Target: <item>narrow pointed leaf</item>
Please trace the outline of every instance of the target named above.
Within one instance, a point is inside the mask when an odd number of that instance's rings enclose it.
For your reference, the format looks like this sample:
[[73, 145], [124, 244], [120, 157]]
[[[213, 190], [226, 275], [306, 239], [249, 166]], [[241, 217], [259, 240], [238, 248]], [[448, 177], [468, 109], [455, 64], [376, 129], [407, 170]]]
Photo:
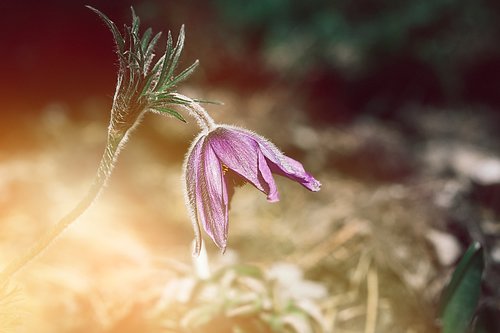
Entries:
[[154, 88], [153, 86], [157, 84], [157, 83], [152, 84], [155, 79], [158, 80], [158, 75], [159, 67], [162, 66], [165, 56], [164, 54], [157, 62], [153, 67], [153, 68], [149, 74], [141, 92], [140, 96], [142, 96], [146, 94], [149, 90], [153, 90]]
[[162, 85], [165, 80], [168, 70], [169, 65], [171, 62], [173, 51], [173, 41], [172, 36], [170, 30], [168, 33], [166, 50], [163, 59], [161, 71], [157, 82], [157, 87]]
[[153, 68], [148, 75], [146, 82], [141, 92], [141, 96], [146, 94], [149, 91], [153, 91], [156, 86], [158, 83], [159, 78], [160, 74], [159, 73], [161, 69], [159, 68], [163, 66], [165, 55], [163, 55], [156, 63], [153, 67]]
[[149, 76], [146, 81], [143, 87], [139, 96], [145, 96], [147, 93], [151, 85], [153, 79], [153, 75], [149, 75]]
[[152, 100], [150, 100], [150, 105], [152, 108], [161, 107], [167, 107], [174, 104], [185, 106], [189, 106], [189, 105], [191, 101], [190, 101], [173, 96], [166, 95], [164, 96], [159, 96], [161, 97], [156, 96], [156, 99]]
[[169, 68], [169, 70], [166, 77], [168, 79], [173, 76], [173, 73], [176, 67], [184, 46], [185, 34], [184, 24], [183, 26], [182, 24], [179, 34], [174, 53]]
[[475, 241], [468, 249], [459, 263], [453, 274], [451, 279], [443, 294], [441, 305], [441, 317], [443, 329], [442, 333], [466, 333], [469, 328], [479, 300], [482, 274], [484, 267], [483, 249], [479, 243]]
[[194, 63], [183, 71], [177, 76], [172, 80], [166, 83], [160, 90], [169, 89], [167, 88], [173, 87], [191, 75], [196, 68], [199, 64], [199, 62], [197, 59]]
[[139, 64], [141, 64], [143, 59], [143, 54], [139, 38], [137, 34], [132, 34], [131, 37], [131, 44], [132, 42], [131, 49], [134, 51], [132, 52], [136, 57], [136, 58], [140, 60]]
[[156, 45], [162, 34], [161, 32], [158, 32], [151, 40], [148, 45], [147, 48], [144, 53], [145, 58], [145, 62], [149, 63], [150, 62], [152, 61], [153, 57], [153, 51]]
[[124, 49], [124, 43], [125, 45], [124, 39], [118, 30], [116, 26], [113, 21], [108, 18], [105, 14], [96, 9], [92, 7], [87, 5], [86, 7], [91, 10], [99, 16], [105, 23], [111, 31], [113, 35], [113, 37], [120, 53], [123, 53]]
[[152, 95], [157, 103], [161, 103], [163, 104], [166, 102], [171, 103], [174, 96], [172, 93], [173, 92], [166, 92], [164, 93], [155, 93]]
[[182, 116], [182, 115], [178, 113], [178, 112], [172, 109], [163, 107], [154, 107], [152, 109], [162, 113], [166, 113], [172, 116], [185, 123], [186, 123], [186, 121]]
[[152, 29], [150, 28], [148, 28], [144, 33], [141, 40], [141, 48], [144, 54], [146, 54], [146, 53], [148, 46], [149, 41], [152, 35]]
[[166, 54], [162, 55], [156, 63], [151, 71], [151, 75], [156, 77], [158, 80], [161, 73], [161, 71], [160, 67], [162, 67], [165, 60], [165, 55]]
[[131, 61], [131, 54], [135, 53], [134, 52], [134, 46], [130, 27], [126, 25], [124, 25], [125, 36], [124, 38], [128, 39], [128, 50], [125, 50], [124, 53], [127, 57], [127, 60], [129, 64]]
[[129, 52], [130, 65], [130, 69], [131, 71], [136, 70], [134, 71], [140, 70], [140, 54]]
[[182, 105], [186, 105], [186, 106], [190, 104], [191, 102], [191, 101], [175, 96], [173, 96], [168, 99], [172, 102], [172, 103]]
[[131, 30], [132, 34], [137, 35], [138, 33], [140, 23], [140, 19], [139, 18], [136, 14], [134, 9], [131, 6], [132, 18], [132, 28]]
[[224, 103], [220, 101], [215, 101], [200, 99], [194, 99], [192, 100], [198, 103], [205, 104], [221, 105], [224, 105]]

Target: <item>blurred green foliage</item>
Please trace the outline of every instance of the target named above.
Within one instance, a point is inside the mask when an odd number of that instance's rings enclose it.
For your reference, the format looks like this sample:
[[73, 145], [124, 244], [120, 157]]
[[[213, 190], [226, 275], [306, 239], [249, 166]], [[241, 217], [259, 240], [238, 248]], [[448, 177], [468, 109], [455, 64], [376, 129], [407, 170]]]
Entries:
[[[271, 48], [281, 45], [293, 45], [299, 41], [310, 46], [307, 51], [316, 56], [316, 60], [321, 60], [335, 64], [338, 60], [332, 52], [339, 45], [351, 48], [364, 59], [371, 60], [392, 53], [410, 51], [423, 58], [436, 62], [442, 61], [459, 46], [457, 38], [464, 38], [464, 32], [483, 36], [493, 34], [496, 24], [495, 12], [483, 1], [452, 0], [390, 1], [385, 0], [339, 1], [314, 0], [301, 2], [286, 0], [257, 0], [253, 1], [233, 0], [215, 0], [217, 7], [229, 26], [236, 28], [239, 33], [251, 33], [257, 31], [263, 34], [265, 46]], [[474, 52], [475, 49], [467, 48], [462, 51]]]
[[[412, 1], [364, 0], [358, 1], [336, 0], [332, 1], [322, 0], [301, 1], [281, 0], [214, 0], [216, 8], [225, 24], [237, 38], [257, 39], [268, 61], [275, 68], [300, 75], [312, 68], [333, 69], [349, 80], [362, 78], [383, 67], [387, 72], [387, 64], [405, 58], [421, 64], [434, 73], [442, 95], [449, 100], [468, 94], [465, 90], [470, 87], [464, 82], [469, 70], [484, 58], [500, 54], [497, 44], [500, 27], [498, 17], [500, 10], [496, 2], [485, 0], [474, 1], [466, 0], [428, 0]], [[416, 76], [420, 67], [410, 68]]]

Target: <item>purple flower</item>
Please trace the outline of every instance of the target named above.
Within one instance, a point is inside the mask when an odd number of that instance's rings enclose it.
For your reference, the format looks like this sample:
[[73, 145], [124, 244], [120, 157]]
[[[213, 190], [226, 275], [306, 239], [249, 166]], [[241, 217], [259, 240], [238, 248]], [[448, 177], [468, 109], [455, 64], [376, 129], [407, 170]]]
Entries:
[[276, 146], [264, 138], [250, 131], [226, 125], [219, 125], [209, 131], [203, 131], [194, 141], [187, 154], [184, 167], [186, 191], [186, 201], [191, 213], [191, 217], [196, 237], [196, 244], [195, 253], [198, 254], [201, 244], [201, 237], [200, 224], [221, 250], [226, 249], [228, 230], [228, 206], [235, 186], [244, 182], [248, 182], [267, 195], [267, 201], [272, 202], [279, 201], [279, 195], [272, 173], [290, 178], [312, 191], [319, 191], [322, 184], [305, 171], [301, 163], [284, 155]]

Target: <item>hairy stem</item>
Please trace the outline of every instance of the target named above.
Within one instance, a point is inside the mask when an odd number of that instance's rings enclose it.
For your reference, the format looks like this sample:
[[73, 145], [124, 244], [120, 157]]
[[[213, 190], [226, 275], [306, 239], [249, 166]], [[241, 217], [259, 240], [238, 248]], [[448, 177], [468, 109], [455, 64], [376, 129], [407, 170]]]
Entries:
[[0, 274], [0, 286], [6, 282], [15, 274], [44, 251], [60, 234], [88, 209], [97, 198], [109, 179], [120, 151], [127, 137], [127, 130], [122, 134], [114, 132], [110, 129], [105, 150], [101, 159], [98, 170], [93, 183], [85, 196], [80, 200], [76, 206], [44, 234], [41, 237], [34, 245], [23, 254], [9, 263]]
[[184, 107], [193, 118], [195, 118], [199, 126], [202, 130], [211, 131], [217, 126], [214, 121], [208, 113], [200, 104], [188, 97], [177, 93], [172, 94], [181, 99], [190, 102], [186, 105], [181, 104], [180, 106]]

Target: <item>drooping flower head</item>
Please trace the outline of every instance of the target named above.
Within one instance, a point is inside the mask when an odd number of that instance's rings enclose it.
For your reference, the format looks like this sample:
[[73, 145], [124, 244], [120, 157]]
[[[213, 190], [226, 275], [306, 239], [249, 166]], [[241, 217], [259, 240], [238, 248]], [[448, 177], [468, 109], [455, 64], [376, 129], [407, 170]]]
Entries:
[[153, 36], [151, 29], [147, 29], [142, 35], [139, 31], [140, 21], [132, 8], [132, 24], [121, 33], [113, 22], [105, 14], [94, 8], [87, 6], [101, 18], [112, 32], [119, 61], [118, 77], [108, 130], [108, 144], [104, 155], [105, 159], [97, 174], [104, 183], [110, 175], [115, 160], [129, 133], [147, 111], [169, 115], [185, 122], [181, 114], [176, 111], [175, 106], [186, 109], [197, 121], [202, 130], [190, 149], [186, 159], [184, 170], [186, 183], [186, 201], [190, 209], [196, 236], [196, 253], [200, 252], [201, 242], [200, 224], [221, 249], [225, 249], [227, 241], [228, 217], [228, 207], [236, 183], [248, 182], [267, 195], [268, 201], [273, 202], [280, 200], [272, 173], [280, 174], [300, 183], [311, 191], [319, 191], [320, 183], [304, 170], [300, 163], [284, 155], [270, 142], [258, 135], [247, 130], [225, 125], [217, 125], [204, 109], [197, 103], [201, 101], [191, 99], [176, 92], [176, 86], [190, 75], [198, 65], [198, 60], [176, 75], [175, 73], [184, 44], [184, 27], [182, 26], [175, 44], [169, 31], [165, 51], [162, 56], [155, 60], [154, 50], [161, 36], [161, 32]]
[[284, 155], [277, 147], [266, 139], [248, 130], [227, 125], [216, 125], [209, 130], [203, 131], [194, 141], [187, 154], [184, 167], [186, 192], [186, 201], [190, 211], [196, 237], [196, 245], [195, 254], [199, 252], [201, 245], [201, 226], [221, 250], [226, 249], [228, 234], [228, 207], [234, 189], [235, 183], [231, 178], [250, 183], [266, 195], [269, 202], [279, 201], [279, 194], [272, 174], [282, 175], [299, 183], [311, 191], [319, 191], [321, 184], [315, 178], [305, 171], [301, 163]]

